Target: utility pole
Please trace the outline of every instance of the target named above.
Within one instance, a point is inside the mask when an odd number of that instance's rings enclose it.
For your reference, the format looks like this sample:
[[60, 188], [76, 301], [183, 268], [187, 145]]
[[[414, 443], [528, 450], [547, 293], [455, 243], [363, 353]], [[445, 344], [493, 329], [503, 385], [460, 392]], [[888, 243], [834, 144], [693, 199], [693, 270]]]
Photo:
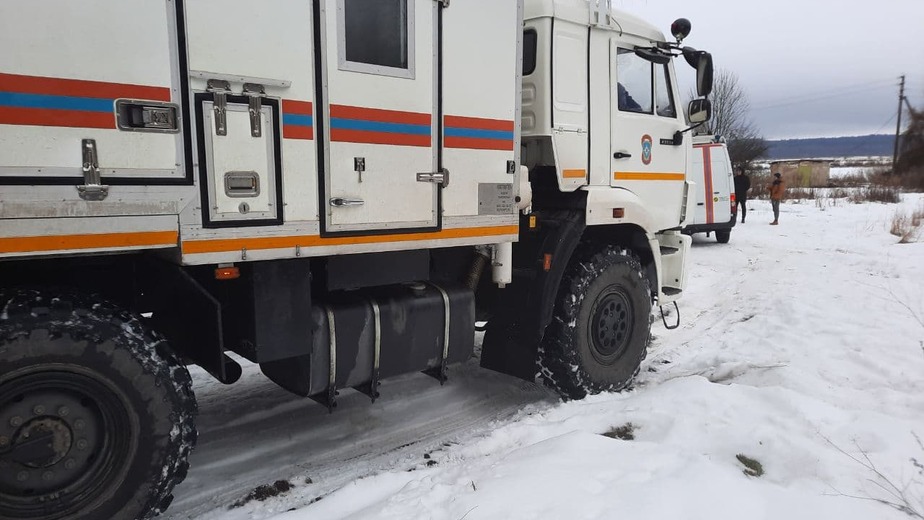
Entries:
[[892, 168], [893, 173], [897, 164], [899, 149], [899, 144], [901, 127], [902, 105], [904, 98], [905, 75], [901, 75], [900, 90], [898, 101], [898, 111], [896, 133], [895, 135]]

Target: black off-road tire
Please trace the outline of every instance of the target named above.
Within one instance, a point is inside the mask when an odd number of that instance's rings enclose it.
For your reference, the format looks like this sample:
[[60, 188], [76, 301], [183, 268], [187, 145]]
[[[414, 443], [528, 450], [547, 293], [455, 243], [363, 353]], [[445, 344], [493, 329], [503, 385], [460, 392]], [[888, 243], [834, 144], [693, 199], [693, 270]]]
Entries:
[[728, 243], [730, 239], [731, 230], [725, 229], [720, 230], [716, 230], [715, 235], [717, 242], [723, 244]]
[[[194, 419], [197, 412], [190, 375], [163, 339], [147, 328], [139, 317], [91, 297], [26, 290], [0, 290], [0, 437], [6, 437], [6, 447], [0, 450], [0, 519], [79, 520], [129, 520], [150, 518], [166, 509], [172, 499], [171, 490], [187, 475], [188, 457], [197, 440]], [[22, 448], [42, 436], [49, 440], [45, 452]]]
[[638, 259], [631, 252], [616, 246], [595, 246], [584, 246], [576, 255], [566, 271], [559, 290], [552, 320], [540, 346], [540, 373], [546, 384], [568, 399], [580, 399], [589, 394], [622, 390], [632, 381], [646, 355], [650, 337], [651, 294], [648, 281]]

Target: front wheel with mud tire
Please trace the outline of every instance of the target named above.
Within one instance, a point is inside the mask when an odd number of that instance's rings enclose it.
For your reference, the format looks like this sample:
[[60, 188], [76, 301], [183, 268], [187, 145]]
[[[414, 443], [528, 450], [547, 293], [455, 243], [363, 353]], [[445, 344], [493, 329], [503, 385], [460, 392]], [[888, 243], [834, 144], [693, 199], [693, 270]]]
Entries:
[[194, 419], [196, 408], [189, 373], [167, 346], [165, 341], [146, 328], [138, 317], [107, 303], [84, 297], [27, 290], [0, 291], [0, 445], [0, 519], [75, 520], [108, 519], [128, 520], [149, 518], [167, 508], [174, 485], [186, 477], [188, 455], [197, 440]]
[[619, 391], [626, 387], [637, 373], [646, 353], [650, 335], [651, 294], [648, 281], [638, 259], [630, 251], [614, 246], [587, 246], [577, 252], [566, 272], [558, 292], [553, 317], [540, 346], [540, 373], [547, 385], [555, 389], [565, 398], [580, 399], [587, 395], [607, 391]]

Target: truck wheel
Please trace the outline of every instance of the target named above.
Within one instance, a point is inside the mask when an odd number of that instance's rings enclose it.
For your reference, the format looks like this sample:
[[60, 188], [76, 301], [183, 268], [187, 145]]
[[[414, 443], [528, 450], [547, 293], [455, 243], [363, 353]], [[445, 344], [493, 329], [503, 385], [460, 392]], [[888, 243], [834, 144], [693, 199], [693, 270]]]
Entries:
[[731, 230], [724, 229], [726, 230], [715, 230], [715, 234], [717, 242], [724, 244], [729, 242]]
[[138, 318], [110, 304], [78, 296], [53, 296], [48, 293], [25, 291], [0, 291], [0, 443], [0, 519], [80, 520], [148, 518], [164, 510], [172, 500], [171, 489], [186, 476], [187, 458], [197, 438], [193, 420], [196, 410], [189, 373], [168, 348], [165, 341], [147, 329]]
[[650, 335], [650, 320], [651, 300], [649, 284], [639, 260], [630, 252], [611, 245], [580, 255], [569, 265], [559, 290], [553, 318], [540, 347], [540, 372], [547, 385], [555, 389], [565, 398], [580, 399], [589, 394], [623, 389], [637, 373], [641, 362], [645, 357]]

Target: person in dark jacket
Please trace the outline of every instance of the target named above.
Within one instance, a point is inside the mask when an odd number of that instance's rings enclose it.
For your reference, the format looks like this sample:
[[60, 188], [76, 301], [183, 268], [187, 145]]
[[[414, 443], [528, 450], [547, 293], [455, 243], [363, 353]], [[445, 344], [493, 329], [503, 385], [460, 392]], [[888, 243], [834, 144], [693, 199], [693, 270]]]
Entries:
[[739, 167], [736, 171], [736, 175], [734, 177], [734, 181], [736, 201], [736, 208], [740, 205], [741, 219], [741, 224], [745, 223], [746, 213], [747, 209], [746, 205], [747, 199], [747, 193], [751, 186], [751, 184], [749, 176], [745, 174], [743, 168]]

